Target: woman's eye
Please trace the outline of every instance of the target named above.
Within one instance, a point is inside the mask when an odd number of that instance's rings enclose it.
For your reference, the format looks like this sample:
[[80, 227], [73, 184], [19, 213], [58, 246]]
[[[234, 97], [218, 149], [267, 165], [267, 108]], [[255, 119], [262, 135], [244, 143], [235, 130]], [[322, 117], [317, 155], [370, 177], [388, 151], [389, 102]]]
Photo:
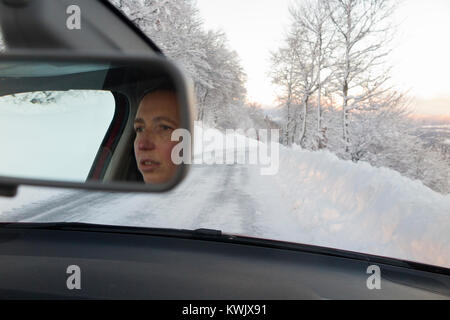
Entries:
[[160, 126], [164, 131], [173, 130], [173, 128], [169, 126], [165, 125], [162, 125]]
[[143, 127], [136, 127], [135, 130], [136, 133], [141, 132], [143, 131]]

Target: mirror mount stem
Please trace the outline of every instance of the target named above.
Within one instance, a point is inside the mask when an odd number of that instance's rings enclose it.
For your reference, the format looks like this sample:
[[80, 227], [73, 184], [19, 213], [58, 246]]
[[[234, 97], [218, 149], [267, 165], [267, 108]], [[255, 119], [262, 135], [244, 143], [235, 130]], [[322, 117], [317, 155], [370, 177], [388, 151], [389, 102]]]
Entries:
[[0, 182], [0, 196], [7, 197], [15, 197], [17, 194], [18, 185], [14, 184], [1, 184]]

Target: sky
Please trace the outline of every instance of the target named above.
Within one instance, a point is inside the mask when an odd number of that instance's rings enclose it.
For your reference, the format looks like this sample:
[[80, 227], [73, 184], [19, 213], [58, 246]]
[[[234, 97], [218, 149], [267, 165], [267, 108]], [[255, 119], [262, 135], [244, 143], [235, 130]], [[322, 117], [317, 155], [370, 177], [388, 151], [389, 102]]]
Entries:
[[[394, 16], [395, 21], [399, 24], [398, 35], [395, 42], [395, 49], [388, 62], [393, 66], [392, 74], [393, 81], [399, 90], [407, 91], [412, 99], [411, 108], [419, 114], [436, 115], [450, 115], [450, 82], [448, 78], [450, 71], [450, 44], [447, 34], [450, 29], [450, 0], [405, 0], [400, 5], [398, 10]], [[276, 95], [276, 91], [267, 74], [270, 67], [270, 52], [275, 50], [282, 45], [284, 34], [289, 24], [288, 6], [292, 0], [197, 0], [198, 7], [206, 28], [211, 29], [222, 29], [227, 35], [231, 48], [237, 51], [240, 57], [242, 65], [247, 74], [247, 84], [248, 100], [258, 102], [266, 106], [273, 106]]]

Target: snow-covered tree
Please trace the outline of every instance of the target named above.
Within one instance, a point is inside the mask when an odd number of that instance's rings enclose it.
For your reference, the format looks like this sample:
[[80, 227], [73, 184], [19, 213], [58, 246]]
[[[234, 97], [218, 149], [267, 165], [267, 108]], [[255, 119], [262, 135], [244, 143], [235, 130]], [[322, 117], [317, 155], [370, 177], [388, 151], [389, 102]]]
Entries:
[[275, 52], [271, 53], [271, 67], [270, 75], [272, 82], [280, 88], [281, 88], [281, 92], [278, 98], [285, 110], [285, 116], [286, 120], [283, 129], [282, 140], [284, 144], [289, 145], [291, 144], [294, 138], [294, 125], [295, 119], [293, 107], [295, 100], [294, 92], [298, 85], [298, 78], [296, 74], [296, 69], [297, 67], [296, 62], [297, 58], [296, 53], [290, 46], [284, 46]]
[[203, 47], [202, 28], [197, 9], [192, 1], [185, 0], [179, 1], [157, 0], [112, 0], [110, 1], [126, 14], [129, 19], [133, 22], [159, 46], [167, 56], [176, 62], [190, 74], [196, 82], [204, 85], [208, 85], [208, 75], [210, 68], [206, 60], [206, 51]]
[[228, 48], [227, 40], [223, 32], [215, 31], [209, 31], [204, 36], [204, 47], [207, 52], [206, 58], [210, 67], [209, 78], [209, 86], [201, 85], [197, 86], [198, 100], [198, 112], [197, 119], [210, 122], [219, 127], [227, 127], [235, 114], [232, 109], [242, 107], [244, 102], [246, 93], [244, 85], [246, 77], [240, 64], [237, 53]]
[[394, 144], [393, 142], [410, 133], [407, 118], [409, 114], [405, 95], [392, 91], [388, 93], [367, 99], [366, 103], [359, 108], [354, 110], [353, 115], [353, 120], [350, 124], [352, 144], [349, 151], [352, 161], [356, 162], [360, 160], [371, 160], [371, 157], [375, 157], [382, 153], [387, 147]]
[[194, 81], [197, 100], [197, 119], [206, 121], [219, 127], [224, 127], [232, 123], [234, 109], [242, 106], [245, 96], [245, 75], [239, 61], [237, 54], [228, 48], [227, 40], [223, 32], [213, 31], [205, 31], [194, 1], [188, 0], [110, 0], [121, 10], [162, 49], [165, 54], [174, 61], [190, 75]]
[[392, 32], [391, 17], [395, 8], [395, 3], [391, 0], [330, 0], [325, 2], [331, 20], [337, 31], [335, 56], [336, 60], [334, 65], [336, 82], [341, 100], [343, 129], [342, 134], [345, 145], [345, 150], [348, 154], [351, 148], [350, 123], [351, 112], [366, 104], [367, 100], [386, 93], [386, 83], [389, 78], [388, 68], [383, 67], [386, 57], [390, 51], [388, 45]]
[[[282, 89], [281, 99], [286, 105], [286, 114], [287, 118], [284, 133], [284, 141], [288, 144], [295, 142], [303, 146], [312, 145], [316, 148], [324, 143], [319, 141], [323, 139], [321, 97], [325, 86], [330, 80], [332, 75], [331, 68], [331, 57], [334, 35], [325, 5], [323, 0], [314, 0], [307, 2], [297, 2], [289, 8], [291, 20], [291, 25], [285, 41], [285, 46], [272, 54], [272, 70], [271, 74], [272, 82]], [[314, 94], [317, 94], [314, 109], [311, 103]], [[316, 111], [317, 115], [312, 117], [312, 112]]]
[[308, 102], [313, 93], [317, 93], [316, 104], [316, 125], [314, 137], [312, 143], [318, 146], [323, 143], [322, 116], [322, 112], [321, 103], [323, 90], [330, 80], [333, 74], [331, 69], [332, 65], [331, 55], [334, 50], [334, 44], [335, 30], [333, 30], [329, 17], [329, 13], [326, 6], [325, 0], [314, 0], [305, 2], [297, 2], [289, 8], [290, 16], [293, 21], [294, 37], [300, 40], [293, 42], [299, 47], [305, 47], [302, 53], [298, 58], [299, 61], [304, 61], [300, 66], [300, 71], [303, 76], [303, 81], [301, 81], [303, 106], [303, 116], [302, 129], [299, 140], [301, 145], [306, 137], [306, 125]]

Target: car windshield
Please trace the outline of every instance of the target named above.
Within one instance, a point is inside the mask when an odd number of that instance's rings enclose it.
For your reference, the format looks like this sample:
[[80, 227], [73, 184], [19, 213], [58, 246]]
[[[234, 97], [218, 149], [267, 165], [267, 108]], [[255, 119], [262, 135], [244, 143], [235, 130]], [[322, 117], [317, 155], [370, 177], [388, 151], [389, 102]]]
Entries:
[[[174, 1], [110, 0], [194, 80], [196, 94], [194, 160], [187, 178], [170, 192], [148, 194], [99, 192], [21, 186], [15, 198], [0, 198], [0, 222], [82, 222], [109, 225], [186, 229], [210, 228], [233, 234], [322, 246], [413, 261], [450, 268], [450, 82], [446, 79], [450, 71], [450, 45], [441, 39], [443, 30], [450, 30], [450, 3], [446, 0], [373, 1], [301, 0], [262, 1], [258, 0], [180, 0]], [[111, 114], [104, 119], [106, 127], [111, 119]], [[93, 148], [90, 156], [95, 157], [97, 149]]]

